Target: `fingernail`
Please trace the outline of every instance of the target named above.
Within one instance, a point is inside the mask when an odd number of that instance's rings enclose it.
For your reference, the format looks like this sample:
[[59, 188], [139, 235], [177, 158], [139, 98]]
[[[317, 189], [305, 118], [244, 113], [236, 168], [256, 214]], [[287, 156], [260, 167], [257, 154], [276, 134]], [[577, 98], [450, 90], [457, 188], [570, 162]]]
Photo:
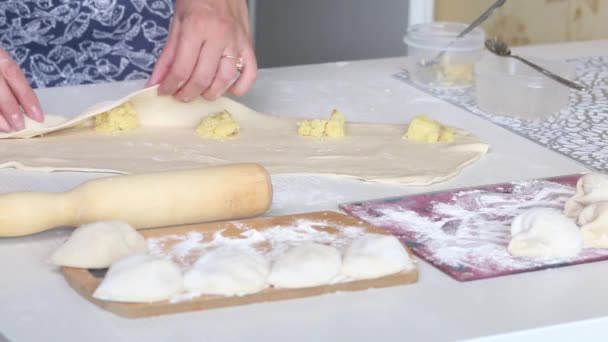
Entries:
[[32, 116], [32, 117], [35, 121], [42, 122], [44, 121], [44, 117], [41, 110], [37, 105], [33, 105], [32, 107], [31, 105], [31, 110], [30, 112]]
[[180, 89], [185, 83], [185, 81], [184, 80], [180, 81], [177, 85], [177, 88]]
[[152, 78], [149, 78], [146, 83], [146, 87], [154, 86], [155, 85], [159, 84], [159, 82]]
[[189, 102], [190, 100], [190, 98], [186, 97], [180, 97], [180, 100], [183, 102]]
[[17, 130], [22, 130], [26, 127], [25, 126], [23, 119], [23, 116], [20, 114], [16, 113], [11, 115], [11, 120], [13, 128], [14, 128]]
[[4, 132], [9, 133], [13, 131], [13, 130], [8, 123], [4, 120], [3, 120], [1, 121], [0, 122], [0, 130]]

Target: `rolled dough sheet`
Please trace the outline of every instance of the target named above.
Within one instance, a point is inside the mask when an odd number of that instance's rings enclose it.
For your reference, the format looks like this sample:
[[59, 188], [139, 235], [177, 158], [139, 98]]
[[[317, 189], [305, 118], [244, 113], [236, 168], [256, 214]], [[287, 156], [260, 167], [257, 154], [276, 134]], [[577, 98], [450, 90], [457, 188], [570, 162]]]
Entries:
[[[57, 116], [49, 117], [43, 126], [28, 123], [28, 128], [22, 132], [0, 135], [0, 138], [35, 138], [27, 139], [4, 139], [0, 144], [0, 167], [49, 172], [62, 170], [77, 171], [127, 173], [139, 173], [245, 162], [256, 162], [262, 164], [273, 174], [319, 174], [354, 178], [369, 181], [392, 182], [415, 185], [425, 185], [445, 180], [456, 175], [465, 166], [477, 160], [487, 152], [488, 146], [469, 133], [459, 130], [456, 140], [450, 143], [417, 143], [401, 139], [406, 125], [397, 125], [362, 123], [347, 123], [347, 136], [339, 139], [301, 137], [297, 135], [297, 119], [277, 117], [259, 113], [225, 97], [210, 103], [201, 98], [189, 103], [180, 102], [171, 97], [159, 97], [154, 87], [141, 90], [118, 101], [98, 104], [76, 118], [68, 120]], [[109, 135], [96, 132], [90, 127], [76, 126], [84, 120], [129, 100], [140, 116], [140, 129]], [[204, 139], [196, 134], [195, 129], [203, 116], [228, 109], [242, 129], [236, 137], [225, 140]]]

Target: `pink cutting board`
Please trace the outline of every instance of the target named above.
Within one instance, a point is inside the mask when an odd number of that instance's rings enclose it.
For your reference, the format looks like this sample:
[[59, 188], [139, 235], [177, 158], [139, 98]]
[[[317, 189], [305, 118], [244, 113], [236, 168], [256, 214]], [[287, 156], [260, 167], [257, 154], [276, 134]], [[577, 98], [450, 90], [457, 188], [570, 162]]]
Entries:
[[383, 228], [398, 237], [409, 246], [416, 255], [437, 267], [459, 281], [467, 281], [604, 260], [608, 260], [608, 249], [584, 249], [577, 257], [566, 259], [546, 259], [514, 257], [508, 253], [507, 246], [510, 240], [510, 225], [513, 218], [528, 209], [538, 207], [546, 207], [562, 209], [565, 201], [574, 194], [576, 182], [582, 175], [570, 175], [559, 177], [469, 188], [345, 204], [339, 206], [343, 211], [362, 220]]

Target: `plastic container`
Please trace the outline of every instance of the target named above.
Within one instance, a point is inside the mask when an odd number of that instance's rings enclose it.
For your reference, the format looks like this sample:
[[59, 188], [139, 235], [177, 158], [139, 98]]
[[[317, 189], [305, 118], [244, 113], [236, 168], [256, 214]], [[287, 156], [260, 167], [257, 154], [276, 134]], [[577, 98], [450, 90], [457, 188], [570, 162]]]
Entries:
[[[434, 22], [413, 25], [408, 30], [404, 40], [407, 46], [408, 55], [407, 66], [412, 81], [423, 86], [436, 87], [460, 88], [474, 85], [474, 65], [480, 57], [484, 45], [485, 33], [481, 28], [476, 28], [460, 39], [456, 38], [469, 24], [450, 22]], [[441, 51], [445, 51], [444, 55], [435, 63], [430, 66], [425, 66], [424, 63], [434, 60]]]
[[[496, 56], [486, 53], [475, 68], [476, 90], [477, 103], [480, 109], [492, 114], [529, 119], [542, 118], [568, 108], [570, 89], [563, 85], [547, 77], [516, 59]], [[529, 60], [565, 78], [573, 79], [575, 74], [575, 65], [560, 61], [551, 61], [534, 58], [529, 58]]]

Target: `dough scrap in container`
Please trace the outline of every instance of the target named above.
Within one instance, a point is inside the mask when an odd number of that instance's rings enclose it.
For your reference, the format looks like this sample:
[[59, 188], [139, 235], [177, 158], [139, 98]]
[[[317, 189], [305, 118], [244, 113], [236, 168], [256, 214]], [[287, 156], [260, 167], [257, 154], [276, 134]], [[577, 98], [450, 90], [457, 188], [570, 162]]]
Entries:
[[93, 297], [101, 300], [125, 302], [152, 302], [166, 300], [177, 294], [183, 290], [183, 277], [180, 269], [176, 264], [169, 260], [160, 259], [150, 255], [132, 255], [119, 260], [113, 264], [108, 271], [105, 277], [93, 294]]
[[608, 248], [608, 201], [600, 201], [602, 202], [593, 203], [586, 206], [581, 212], [578, 218], [578, 222], [583, 238], [585, 246], [593, 248]]
[[340, 272], [341, 264], [341, 256], [339, 251], [335, 247], [314, 243], [306, 243], [304, 244], [290, 247], [285, 253], [281, 255], [273, 262], [268, 280], [271, 285], [278, 288], [301, 288], [317, 286], [329, 284]]
[[566, 258], [576, 256], [581, 250], [583, 246], [583, 241], [581, 233], [578, 227], [573, 220], [556, 210], [547, 208], [536, 208], [527, 211], [521, 214], [514, 219], [511, 226], [511, 240], [508, 246], [508, 251], [515, 256], [546, 258]]
[[574, 218], [578, 217], [585, 206], [589, 204], [601, 201], [608, 201], [608, 176], [597, 173], [588, 173], [581, 177], [577, 182], [575, 195], [567, 200], [564, 206], [564, 212], [566, 216]]
[[235, 295], [240, 296], [259, 292], [265, 288], [267, 279], [270, 269], [270, 263], [266, 258], [257, 252], [237, 249], [231, 249], [229, 250], [214, 250], [209, 252], [205, 252], [184, 275], [184, 285], [186, 290], [203, 294], [231, 296]]
[[443, 86], [449, 86], [461, 83], [472, 83], [474, 79], [474, 63], [464, 63], [451, 60], [449, 56], [443, 55], [435, 69], [436, 80]]
[[391, 235], [377, 234], [365, 234], [352, 242], [346, 250], [343, 257], [342, 266], [342, 273], [347, 276], [356, 279], [369, 279], [376, 278], [396, 273], [413, 268], [414, 264], [405, 248], [397, 238]]
[[117, 260], [132, 254], [139, 254], [147, 252], [147, 243], [145, 238], [131, 226], [127, 222], [115, 221], [100, 221], [82, 225], [75, 230], [66, 242], [53, 253], [50, 258], [50, 262], [55, 265], [72, 267], [98, 269], [108, 267]]

